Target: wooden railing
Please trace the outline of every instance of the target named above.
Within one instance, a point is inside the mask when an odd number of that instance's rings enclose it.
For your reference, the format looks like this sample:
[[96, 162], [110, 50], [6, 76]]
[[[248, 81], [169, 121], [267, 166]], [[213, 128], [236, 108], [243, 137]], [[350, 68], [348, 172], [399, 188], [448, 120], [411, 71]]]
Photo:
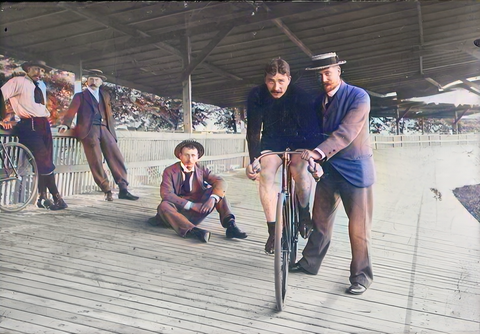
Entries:
[[[173, 154], [175, 146], [184, 139], [195, 139], [205, 146], [205, 154], [200, 161], [216, 173], [244, 167], [248, 164], [248, 152], [244, 134], [194, 134], [117, 131], [119, 146], [124, 156], [128, 170], [128, 179], [131, 187], [142, 185], [149, 185], [158, 186], [161, 181], [161, 176], [165, 167], [177, 161]], [[71, 136], [70, 132], [63, 134], [57, 134], [54, 128], [54, 162], [56, 166], [56, 178], [59, 189], [64, 196], [100, 190], [94, 182], [85, 157], [81, 143]], [[442, 145], [460, 145], [480, 143], [480, 134], [461, 134], [459, 135], [420, 135], [398, 136], [371, 135], [371, 141], [374, 149], [380, 149], [404, 147], [418, 147]], [[7, 132], [0, 130], [0, 140], [5, 141], [17, 140], [12, 136]], [[115, 188], [109, 169], [105, 166], [106, 171], [112, 183], [112, 188]]]
[[[177, 161], [173, 154], [175, 146], [184, 139], [194, 139], [202, 144], [205, 148], [205, 155], [201, 158], [200, 162], [216, 173], [244, 167], [248, 157], [244, 134], [192, 134], [117, 131], [118, 143], [121, 151], [125, 158], [130, 186], [147, 185], [159, 186], [164, 168]], [[71, 131], [60, 135], [54, 130], [53, 142], [54, 146], [54, 163], [56, 167], [55, 173], [58, 187], [60, 191], [64, 196], [95, 191], [100, 191], [93, 179], [81, 143], [71, 136]], [[8, 132], [0, 131], [2, 141], [18, 140], [15, 136], [8, 135]], [[113, 189], [116, 189], [107, 165], [105, 168]]]
[[480, 144], [480, 134], [469, 133], [471, 134], [440, 135], [438, 134], [414, 135], [371, 135], [371, 142], [374, 149], [394, 148], [401, 147], [416, 147], [439, 146], [453, 145]]

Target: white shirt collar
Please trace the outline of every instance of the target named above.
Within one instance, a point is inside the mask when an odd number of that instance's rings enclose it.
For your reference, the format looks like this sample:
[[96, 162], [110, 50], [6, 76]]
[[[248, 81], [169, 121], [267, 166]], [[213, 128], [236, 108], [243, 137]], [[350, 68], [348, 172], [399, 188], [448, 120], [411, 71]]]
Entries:
[[87, 87], [87, 88], [94, 97], [95, 97], [97, 101], [98, 103], [100, 99], [99, 96], [99, 91], [98, 89], [94, 90], [89, 87]]
[[340, 84], [333, 90], [327, 93], [327, 94], [329, 97], [333, 97], [337, 92], [339, 89], [341, 85], [341, 81]]
[[195, 167], [194, 167], [190, 170], [188, 170], [184, 164], [180, 161], [181, 166], [183, 171], [186, 172], [190, 172], [195, 171]]

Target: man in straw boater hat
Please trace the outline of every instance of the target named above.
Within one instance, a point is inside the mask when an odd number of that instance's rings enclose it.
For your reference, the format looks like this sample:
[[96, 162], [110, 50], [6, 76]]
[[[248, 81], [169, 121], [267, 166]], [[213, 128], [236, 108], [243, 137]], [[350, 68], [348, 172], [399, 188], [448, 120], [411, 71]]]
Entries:
[[140, 197], [135, 196], [128, 191], [127, 170], [125, 165], [124, 158], [118, 146], [113, 115], [111, 105], [111, 98], [109, 93], [105, 90], [101, 88], [103, 82], [107, 80], [102, 71], [97, 69], [93, 69], [86, 72], [87, 79], [86, 83], [87, 89], [75, 94], [69, 108], [62, 119], [62, 123], [59, 128], [59, 133], [65, 132], [71, 125], [74, 117], [77, 115], [77, 120], [74, 129], [75, 135], [82, 143], [87, 160], [93, 177], [95, 182], [100, 188], [104, 192], [106, 201], [113, 201], [112, 193], [109, 180], [103, 166], [103, 157], [104, 157], [115, 181], [119, 188], [118, 199], [136, 200]]
[[[317, 116], [313, 108], [313, 97], [299, 87], [291, 83], [290, 66], [286, 61], [280, 58], [274, 58], [265, 67], [263, 84], [252, 89], [248, 95], [247, 106], [247, 138], [250, 160], [250, 164], [246, 169], [246, 176], [252, 180], [259, 180], [259, 194], [266, 220], [269, 236], [265, 245], [265, 252], [272, 255], [274, 251], [276, 208], [278, 188], [275, 182], [275, 177], [282, 160], [276, 155], [265, 156], [260, 163], [260, 173], [256, 172], [256, 168], [252, 164], [262, 151], [268, 150], [275, 151], [284, 151], [288, 148], [293, 151], [299, 149], [312, 149], [317, 146], [320, 141], [320, 133]], [[293, 155], [290, 166], [291, 171], [296, 184], [295, 191], [300, 203], [300, 224], [299, 229], [303, 238], [308, 238], [311, 222], [309, 202], [313, 180], [307, 171], [307, 162], [303, 161], [299, 155]]]
[[[55, 166], [53, 162], [53, 141], [49, 119], [50, 113], [46, 106], [46, 85], [42, 80], [45, 74], [53, 69], [40, 59], [26, 62], [21, 65], [22, 69], [26, 72], [26, 76], [17, 76], [12, 78], [2, 86], [1, 90], [3, 97], [1, 101], [2, 116], [5, 106], [3, 102], [9, 100], [15, 114], [20, 120], [16, 126], [17, 134], [19, 138], [19, 142], [23, 144], [31, 150], [35, 158], [38, 167], [39, 175], [38, 188], [39, 196], [37, 203], [37, 207], [53, 210], [61, 210], [68, 207], [58, 191], [54, 175]], [[2, 122], [5, 129], [12, 129], [12, 123], [8, 120]], [[47, 191], [47, 187], [53, 198], [53, 202], [48, 198]]]
[[248, 236], [237, 227], [233, 213], [225, 196], [227, 187], [226, 181], [219, 176], [213, 174], [209, 169], [198, 164], [198, 160], [204, 155], [204, 148], [199, 142], [192, 140], [184, 140], [175, 147], [174, 155], [180, 160], [164, 169], [160, 190], [162, 201], [158, 206], [156, 216], [149, 219], [148, 223], [153, 226], [172, 227], [180, 237], [196, 238], [203, 242], [208, 242], [210, 238], [210, 232], [197, 227], [215, 208], [219, 214], [221, 224], [226, 230], [226, 237], [243, 239]]
[[303, 251], [303, 258], [290, 268], [292, 272], [301, 272], [316, 275], [330, 245], [335, 215], [341, 200], [349, 220], [349, 233], [352, 256], [349, 279], [351, 284], [346, 293], [361, 294], [371, 285], [373, 278], [370, 247], [373, 204], [372, 186], [375, 181], [375, 170], [372, 149], [369, 138], [369, 123], [370, 99], [365, 90], [345, 83], [341, 78], [341, 65], [346, 64], [334, 53], [327, 53], [312, 57], [312, 66], [305, 70], [316, 71], [324, 89], [315, 100], [315, 108], [321, 117], [322, 142], [313, 150], [305, 150], [302, 154], [302, 159], [310, 159], [321, 160], [324, 173], [316, 188], [312, 217], [314, 229]]

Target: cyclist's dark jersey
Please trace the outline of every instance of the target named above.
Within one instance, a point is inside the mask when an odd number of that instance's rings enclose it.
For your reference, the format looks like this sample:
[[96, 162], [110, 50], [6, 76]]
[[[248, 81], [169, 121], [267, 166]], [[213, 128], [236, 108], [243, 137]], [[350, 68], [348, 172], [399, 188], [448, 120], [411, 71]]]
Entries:
[[292, 84], [289, 85], [287, 91], [281, 98], [277, 99], [273, 98], [265, 83], [252, 89], [249, 94], [247, 104], [247, 138], [250, 160], [252, 162], [254, 158], [259, 156], [261, 151], [268, 149], [278, 151], [283, 150], [288, 147], [292, 149], [303, 148], [307, 148], [312, 149], [318, 145], [320, 141], [320, 129], [317, 116], [313, 107], [313, 97], [301, 88]]

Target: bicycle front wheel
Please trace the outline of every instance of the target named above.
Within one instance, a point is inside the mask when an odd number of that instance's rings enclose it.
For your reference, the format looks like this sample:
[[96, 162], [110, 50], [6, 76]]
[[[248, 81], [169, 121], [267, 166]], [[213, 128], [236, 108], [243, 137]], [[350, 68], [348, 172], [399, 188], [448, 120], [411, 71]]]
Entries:
[[275, 259], [274, 262], [275, 284], [276, 305], [278, 310], [282, 311], [284, 308], [285, 299], [287, 290], [287, 283], [289, 263], [290, 244], [289, 231], [290, 220], [288, 204], [288, 199], [285, 193], [279, 193], [277, 204], [276, 215], [274, 254]]
[[14, 142], [4, 143], [4, 149], [1, 153], [0, 166], [0, 210], [6, 212], [16, 212], [21, 210], [34, 200], [37, 193], [38, 175], [37, 166], [33, 155], [29, 149], [22, 144]]

